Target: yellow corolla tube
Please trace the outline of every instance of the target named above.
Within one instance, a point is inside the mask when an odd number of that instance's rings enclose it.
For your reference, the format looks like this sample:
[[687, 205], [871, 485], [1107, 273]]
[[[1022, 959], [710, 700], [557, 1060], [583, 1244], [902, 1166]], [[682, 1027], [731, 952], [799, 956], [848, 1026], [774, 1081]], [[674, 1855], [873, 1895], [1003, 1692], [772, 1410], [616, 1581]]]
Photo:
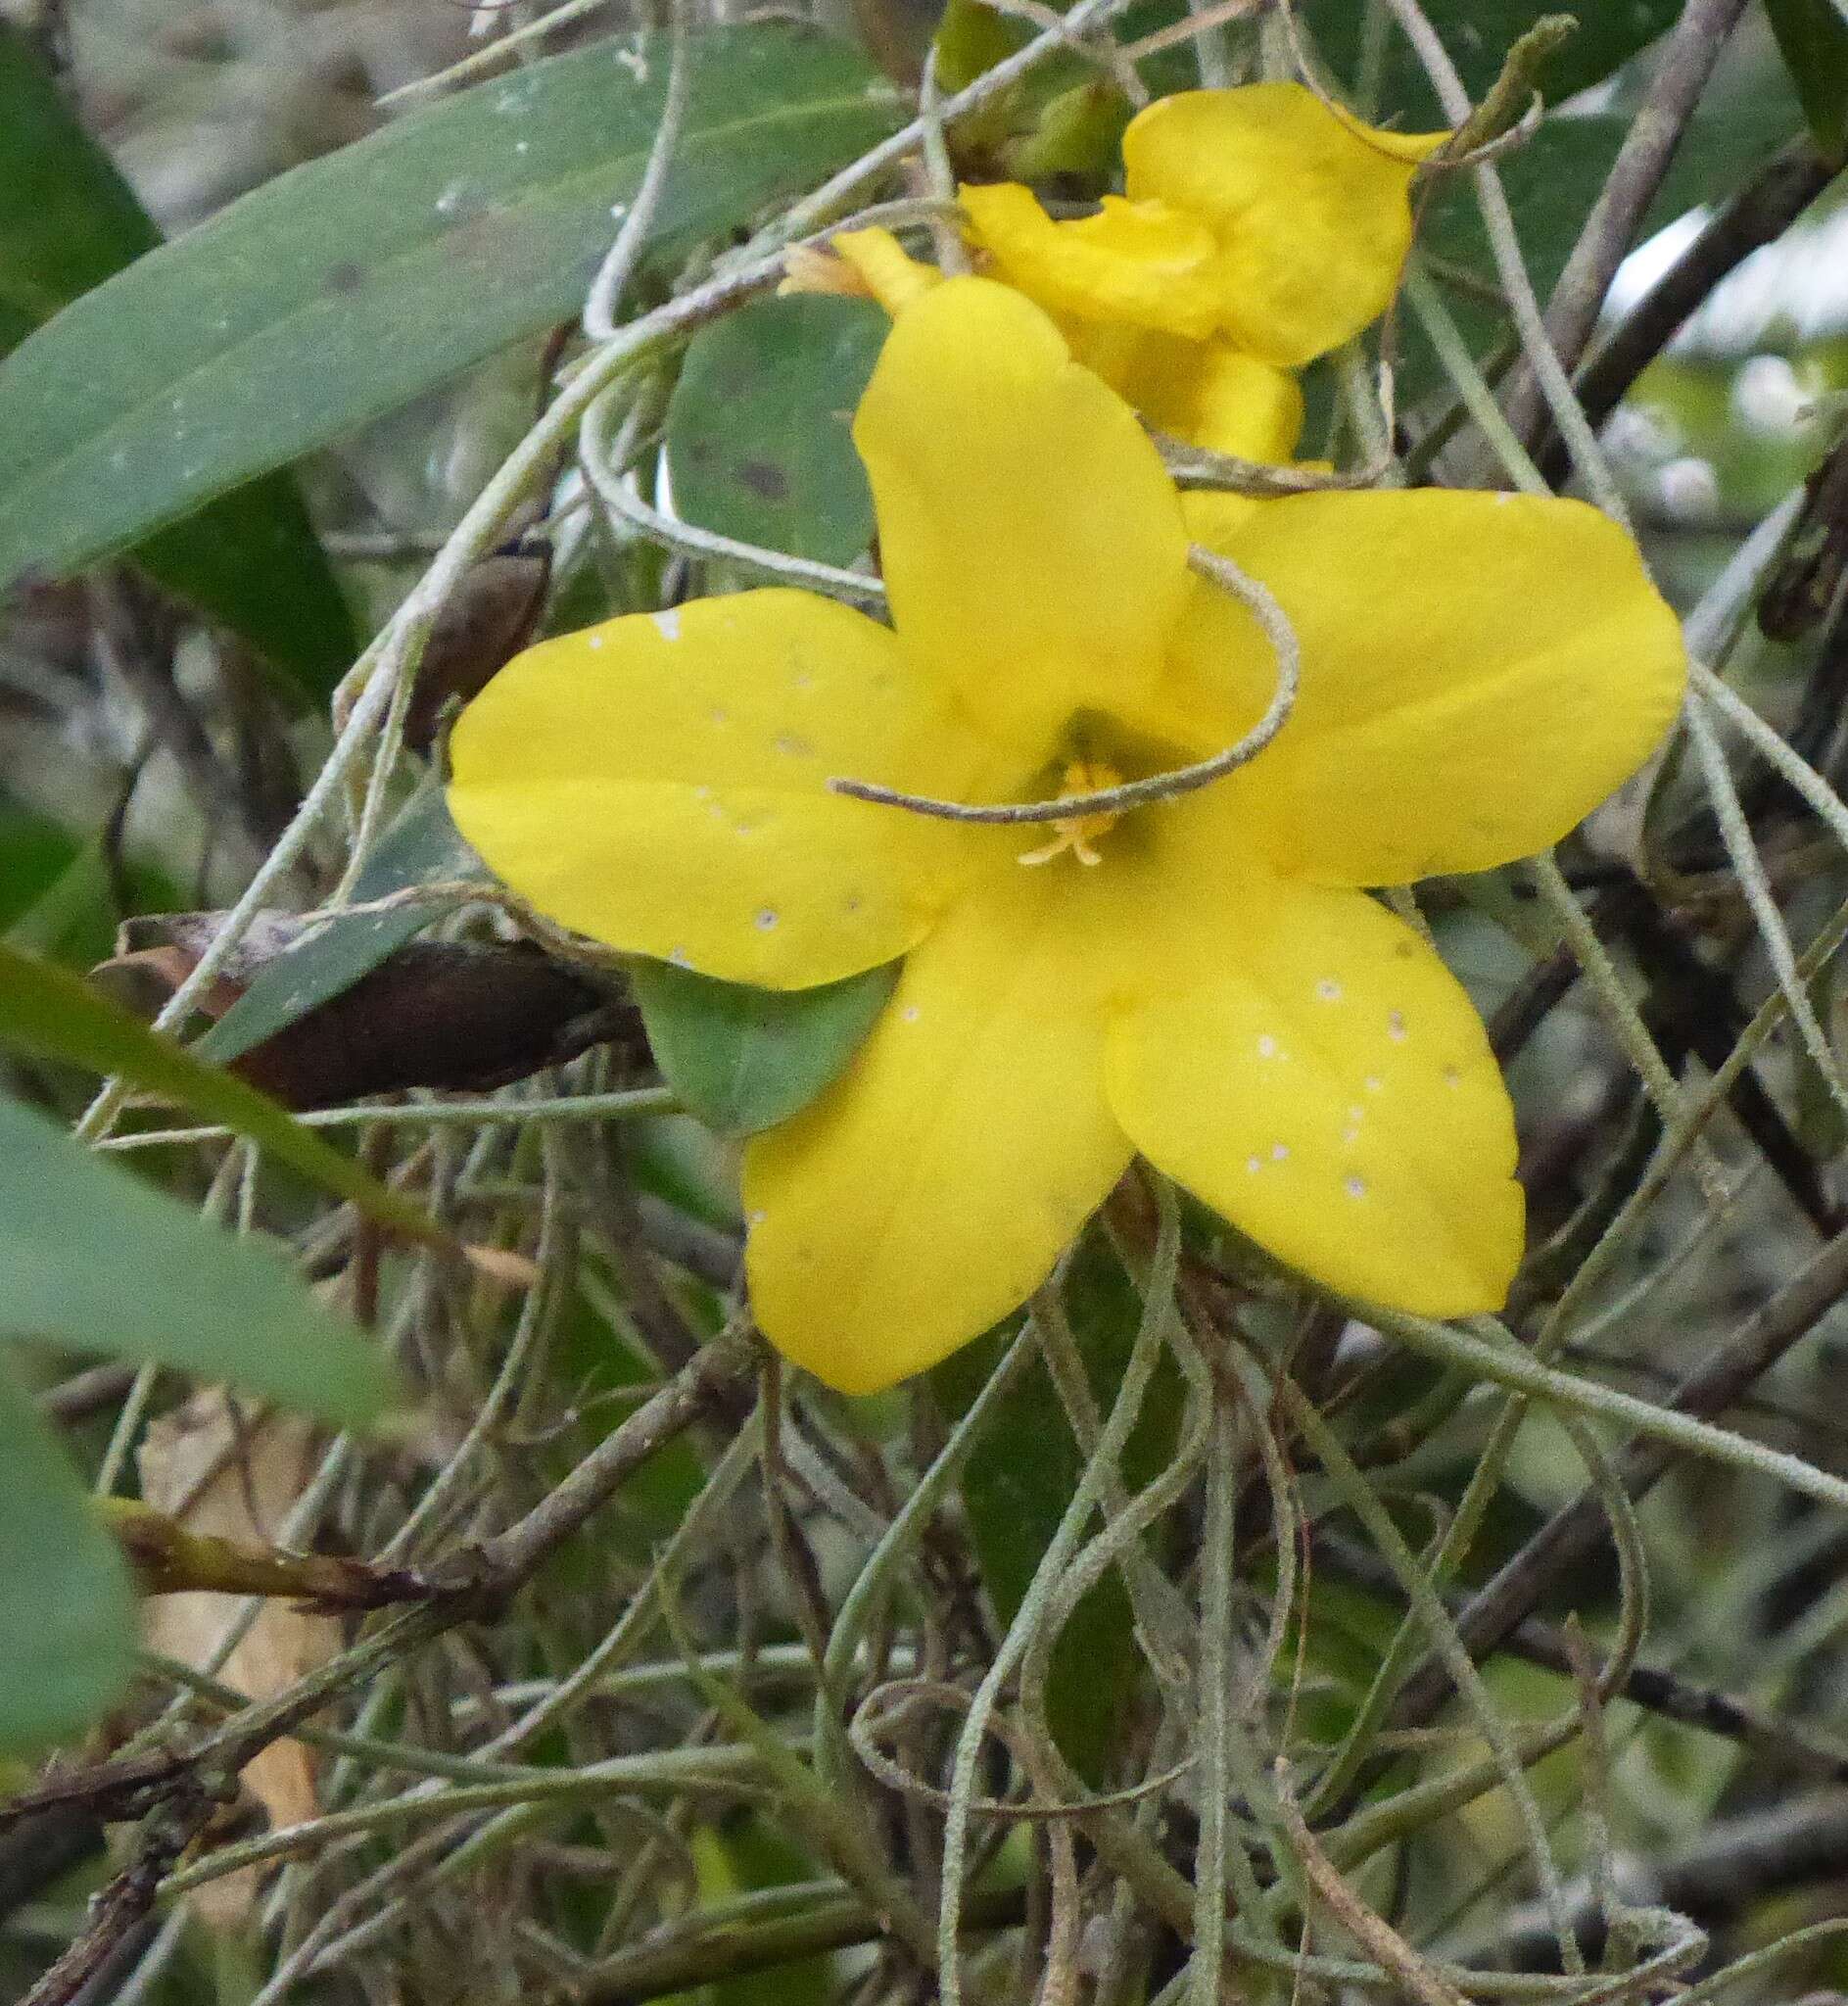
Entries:
[[[811, 1106], [745, 1147], [750, 1298], [762, 1329], [786, 1356], [847, 1392], [873, 1391], [931, 1364], [1025, 1300], [1138, 1151], [1303, 1275], [1346, 1295], [1435, 1316], [1491, 1311], [1502, 1303], [1524, 1243], [1511, 1108], [1479, 1018], [1434, 951], [1366, 888], [1509, 861], [1560, 836], [1649, 755], [1677, 712], [1685, 667], [1678, 626], [1620, 529], [1580, 502], [1450, 493], [1313, 494], [1216, 511], [1179, 497], [1136, 417], [1021, 292], [965, 277], [924, 288], [896, 318], [854, 427], [874, 491], [893, 626], [797, 592], [753, 592], [606, 623], [517, 657], [464, 712], [453, 738], [452, 813], [494, 871], [549, 916], [612, 946], [772, 987], [801, 988], [902, 956], [893, 995], [855, 1060]], [[1103, 775], [1144, 780], [1233, 743], [1269, 704], [1279, 674], [1273, 643], [1241, 603], [1188, 569], [1189, 538], [1208, 538], [1273, 596], [1301, 645], [1301, 694], [1279, 736], [1249, 764], [1208, 788], [1112, 811], [1058, 809]], [[958, 803], [1046, 802], [1032, 827], [956, 822], [836, 792], [840, 778]]]

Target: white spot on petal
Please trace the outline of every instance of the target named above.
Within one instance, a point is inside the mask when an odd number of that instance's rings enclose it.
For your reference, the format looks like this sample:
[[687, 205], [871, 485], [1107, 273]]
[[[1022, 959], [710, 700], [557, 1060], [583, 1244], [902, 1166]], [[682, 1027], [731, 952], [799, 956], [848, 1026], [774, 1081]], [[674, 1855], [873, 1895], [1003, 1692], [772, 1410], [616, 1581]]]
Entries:
[[598, 632], [593, 632], [587, 637], [587, 646], [592, 650], [600, 650], [604, 645], [604, 636]]
[[671, 950], [669, 959], [672, 964], [679, 967], [686, 968], [690, 966], [689, 957], [685, 947], [677, 946]]
[[1282, 1162], [1289, 1158], [1290, 1152], [1288, 1145], [1281, 1141], [1273, 1142], [1270, 1153], [1271, 1157], [1274, 1161]]
[[780, 915], [774, 908], [764, 907], [756, 913], [754, 923], [759, 930], [767, 931], [773, 930], [779, 923]]
[[1405, 1017], [1401, 1011], [1396, 1009], [1389, 1013], [1388, 1024], [1389, 1036], [1396, 1042], [1401, 1042], [1407, 1037], [1407, 1028]]
[[755, 1226], [763, 1224], [767, 1217], [765, 1210], [761, 1208], [750, 1210], [747, 1218], [748, 1224]]
[[681, 632], [681, 616], [679, 608], [666, 608], [651, 614], [652, 622], [663, 639], [671, 642], [679, 639]]
[[1343, 1188], [1348, 1196], [1356, 1200], [1366, 1197], [1368, 1187], [1364, 1179], [1355, 1173], [1350, 1173], [1344, 1178]]
[[1460, 1069], [1454, 1065], [1445, 1065], [1442, 1071], [1442, 1077], [1445, 1084], [1451, 1088], [1459, 1087], [1462, 1081], [1462, 1075]]
[[1261, 1159], [1256, 1156], [1252, 1156], [1247, 1159], [1246, 1167], [1249, 1173], [1257, 1173], [1262, 1168]]
[[1362, 1081], [1364, 1090], [1370, 1093], [1377, 1093], [1383, 1090], [1384, 1082], [1380, 1075], [1368, 1075]]
[[1340, 983], [1332, 978], [1322, 978], [1315, 985], [1315, 994], [1319, 1001], [1334, 1002], [1341, 1000], [1342, 990]]
[[1259, 1036], [1256, 1042], [1256, 1050], [1260, 1058], [1268, 1059], [1278, 1056], [1279, 1049], [1276, 1038], [1267, 1032]]
[[901, 1021], [908, 1024], [918, 1022], [921, 1015], [919, 1007], [915, 1005], [907, 1005], [900, 1011]]

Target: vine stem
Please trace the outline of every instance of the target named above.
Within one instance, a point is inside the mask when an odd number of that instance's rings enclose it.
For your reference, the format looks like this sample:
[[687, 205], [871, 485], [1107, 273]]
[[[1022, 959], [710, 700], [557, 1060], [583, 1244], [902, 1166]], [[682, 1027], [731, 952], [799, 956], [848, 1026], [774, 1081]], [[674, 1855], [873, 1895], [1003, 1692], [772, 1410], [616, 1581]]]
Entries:
[[1254, 614], [1276, 655], [1277, 673], [1271, 699], [1260, 719], [1235, 742], [1208, 759], [1105, 788], [1066, 794], [1052, 800], [991, 804], [969, 804], [902, 791], [852, 779], [834, 778], [827, 782], [830, 792], [950, 822], [1007, 826], [1062, 822], [1095, 814], [1120, 814], [1139, 807], [1179, 798], [1212, 785], [1255, 759], [1285, 726], [1298, 696], [1302, 663], [1301, 646], [1289, 618], [1268, 589], [1229, 558], [1199, 546], [1191, 546], [1188, 559], [1195, 572], [1232, 595]]

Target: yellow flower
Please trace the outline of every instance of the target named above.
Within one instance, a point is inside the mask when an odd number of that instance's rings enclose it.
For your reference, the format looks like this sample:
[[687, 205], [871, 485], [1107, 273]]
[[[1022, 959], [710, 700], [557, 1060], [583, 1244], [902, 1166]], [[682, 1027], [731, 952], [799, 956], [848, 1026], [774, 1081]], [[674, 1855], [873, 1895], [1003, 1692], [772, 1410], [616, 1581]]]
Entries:
[[[1448, 134], [1399, 135], [1343, 119], [1303, 85], [1279, 82], [1177, 94], [1155, 102], [1132, 120], [1123, 139], [1126, 198], [1105, 197], [1098, 215], [1055, 221], [1024, 185], [967, 185], [959, 191], [971, 241], [987, 255], [990, 272], [1051, 312], [1082, 359], [1160, 430], [1193, 444], [1256, 460], [1287, 461], [1301, 430], [1303, 404], [1290, 371], [1350, 339], [1390, 305], [1412, 238], [1411, 178]], [[865, 289], [895, 313], [930, 282], [886, 232], [873, 229], [838, 238], [834, 246]]]
[[1236, 740], [1271, 699], [1276, 656], [1245, 607], [1189, 571], [1190, 511], [1134, 417], [1021, 295], [983, 279], [948, 279], [897, 318], [855, 422], [875, 495], [893, 628], [801, 592], [762, 590], [615, 621], [528, 650], [466, 710], [453, 737], [453, 815], [493, 869], [547, 915], [614, 946], [768, 988], [802, 989], [905, 956], [890, 1002], [847, 1071], [808, 1109], [746, 1145], [750, 1293], [761, 1327], [784, 1353], [844, 1391], [871, 1391], [928, 1365], [1024, 1301], [1139, 1150], [1273, 1254], [1335, 1290], [1435, 1315], [1497, 1307], [1523, 1244], [1510, 1105], [1478, 1017], [1431, 949], [1360, 887], [1500, 864], [1557, 838], [1643, 759], [1675, 714], [1684, 669], [1678, 630], [1623, 534], [1579, 502], [1447, 492], [1328, 493], [1251, 504], [1218, 520], [1227, 554], [1272, 591], [1301, 638], [1302, 694], [1277, 740], [1215, 787], [1112, 817], [1090, 809], [1026, 829], [940, 821], [830, 790], [839, 776], [966, 803], [1044, 799], [1200, 759]]

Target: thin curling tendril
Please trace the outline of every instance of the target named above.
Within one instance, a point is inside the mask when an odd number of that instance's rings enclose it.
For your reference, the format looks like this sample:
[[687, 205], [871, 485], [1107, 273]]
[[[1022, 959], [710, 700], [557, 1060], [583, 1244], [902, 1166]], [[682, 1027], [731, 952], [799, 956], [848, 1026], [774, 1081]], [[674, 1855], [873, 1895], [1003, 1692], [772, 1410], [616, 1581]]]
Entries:
[[1054, 800], [975, 805], [915, 794], [849, 778], [829, 778], [828, 788], [834, 793], [941, 820], [983, 825], [1048, 824], [1095, 814], [1117, 815], [1138, 807], [1179, 798], [1214, 784], [1255, 759], [1282, 730], [1295, 705], [1301, 678], [1301, 647], [1293, 627], [1271, 592], [1230, 559], [1194, 544], [1188, 551], [1192, 570], [1239, 599], [1256, 618], [1277, 658], [1277, 677], [1270, 702], [1256, 724], [1230, 746], [1206, 760], [1101, 789], [1065, 794]]

